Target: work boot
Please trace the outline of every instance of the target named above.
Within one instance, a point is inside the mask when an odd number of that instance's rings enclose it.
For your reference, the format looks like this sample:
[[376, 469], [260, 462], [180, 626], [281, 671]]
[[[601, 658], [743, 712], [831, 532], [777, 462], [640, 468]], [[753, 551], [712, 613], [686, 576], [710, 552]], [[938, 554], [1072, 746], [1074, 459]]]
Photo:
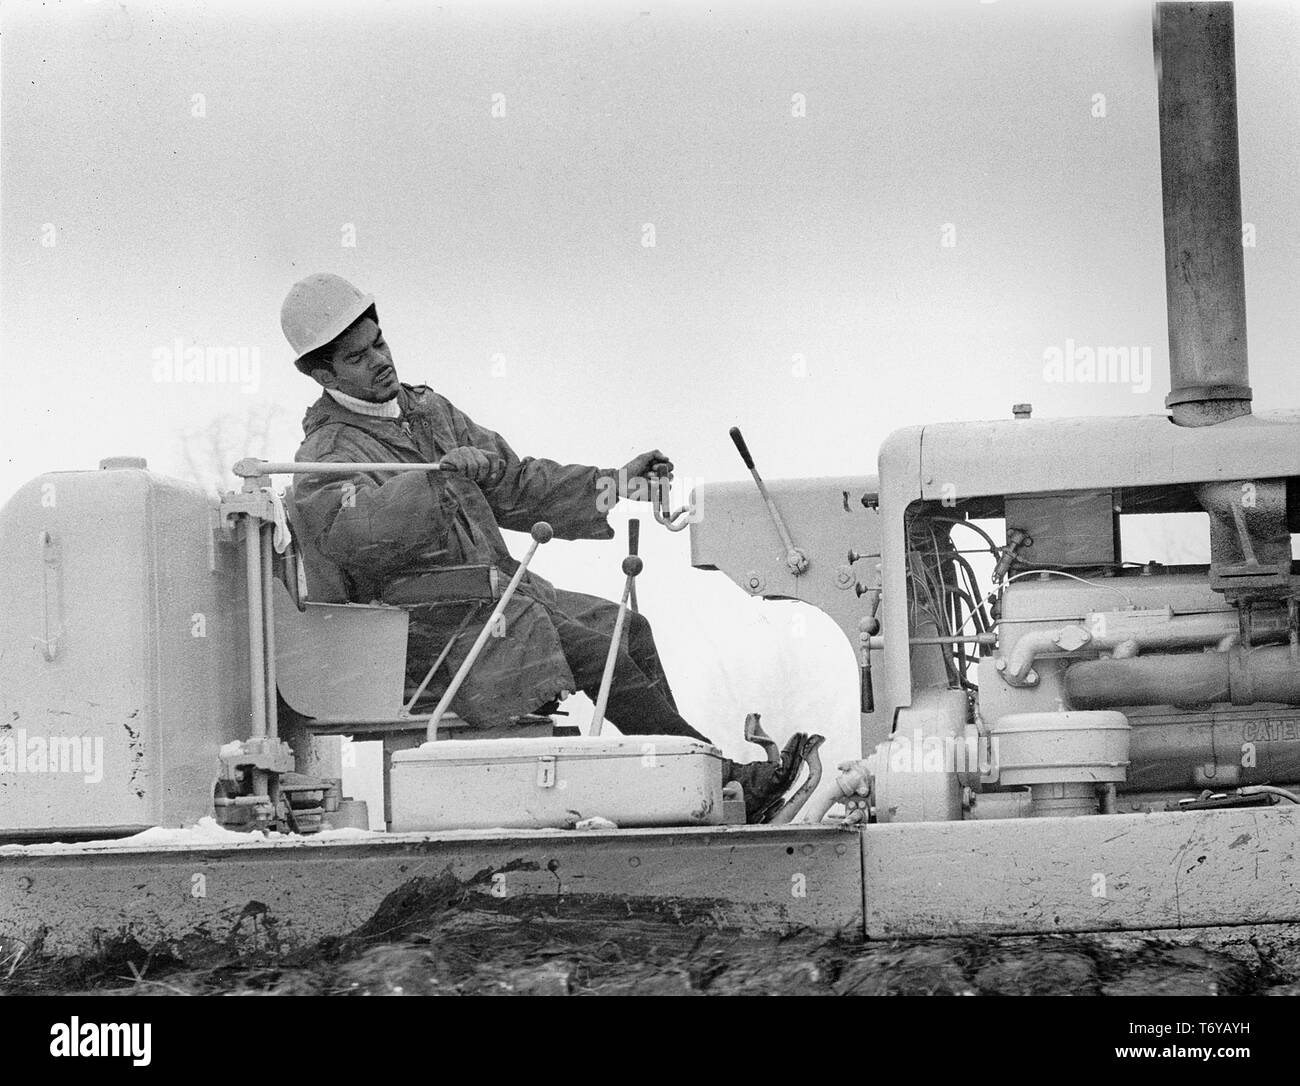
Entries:
[[804, 733], [796, 733], [786, 744], [777, 761], [765, 760], [746, 763], [725, 762], [724, 767], [724, 784], [735, 781], [743, 788], [747, 824], [765, 823], [780, 807], [785, 793], [794, 781], [804, 762], [799, 752], [806, 739]]

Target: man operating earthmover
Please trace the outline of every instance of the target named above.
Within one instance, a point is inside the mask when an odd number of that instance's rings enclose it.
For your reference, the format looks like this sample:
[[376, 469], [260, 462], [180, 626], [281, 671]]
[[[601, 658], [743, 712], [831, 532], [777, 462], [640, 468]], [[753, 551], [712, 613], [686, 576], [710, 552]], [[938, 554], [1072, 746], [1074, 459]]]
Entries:
[[[502, 539], [501, 528], [525, 532], [542, 519], [563, 539], [611, 539], [608, 511], [618, 496], [645, 499], [657, 471], [673, 465], [658, 449], [642, 453], [617, 470], [518, 456], [500, 435], [476, 423], [431, 387], [401, 384], [379, 324], [375, 299], [333, 273], [311, 274], [293, 286], [281, 307], [281, 326], [296, 355], [296, 367], [325, 390], [304, 417], [305, 440], [295, 456], [299, 462], [378, 463], [438, 463], [443, 470], [298, 476], [293, 505], [310, 589], [315, 599], [369, 603], [377, 599], [412, 605], [407, 661], [408, 679], [417, 684], [453, 637], [444, 664], [446, 676], [454, 675], [489, 615], [490, 607], [422, 605], [417, 591], [422, 575], [493, 566], [508, 578], [518, 566]], [[490, 637], [450, 706], [469, 726], [495, 726], [555, 704], [556, 699], [577, 689], [596, 699], [619, 607], [608, 600], [560, 589], [529, 570], [504, 614], [505, 637]], [[662, 669], [649, 624], [639, 613], [626, 615], [626, 642], [618, 650], [605, 716], [625, 734], [674, 735], [709, 741], [681, 717]], [[742, 784], [749, 821], [763, 821], [798, 772], [804, 735], [793, 737], [778, 762], [724, 763], [724, 780]], [[437, 674], [427, 696], [445, 692], [448, 678]]]

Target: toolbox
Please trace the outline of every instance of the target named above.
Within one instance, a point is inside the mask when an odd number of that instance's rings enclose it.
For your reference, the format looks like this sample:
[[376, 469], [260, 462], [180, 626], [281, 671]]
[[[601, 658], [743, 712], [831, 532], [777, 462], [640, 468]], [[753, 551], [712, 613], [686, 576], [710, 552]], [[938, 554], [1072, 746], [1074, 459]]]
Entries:
[[590, 818], [606, 819], [620, 827], [715, 825], [723, 822], [722, 752], [707, 743], [681, 736], [600, 736], [441, 740], [393, 753], [390, 784], [392, 828], [396, 832], [494, 828], [571, 828]]

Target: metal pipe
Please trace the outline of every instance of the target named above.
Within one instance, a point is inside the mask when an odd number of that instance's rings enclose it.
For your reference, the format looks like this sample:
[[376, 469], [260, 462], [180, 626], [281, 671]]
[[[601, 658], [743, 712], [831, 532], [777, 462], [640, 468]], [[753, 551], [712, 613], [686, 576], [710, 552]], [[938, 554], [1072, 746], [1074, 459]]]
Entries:
[[1064, 685], [1069, 705], [1077, 709], [1097, 709], [1121, 705], [1195, 705], [1231, 701], [1227, 654], [1188, 653], [1179, 655], [1156, 655], [1117, 660], [1082, 661], [1072, 665], [1064, 672]]
[[278, 719], [274, 606], [273, 585], [273, 562], [272, 555], [274, 524], [259, 522], [262, 606], [264, 634], [263, 644], [265, 661], [265, 693], [266, 735], [272, 738], [278, 737]]
[[[1086, 623], [1095, 612], [1070, 615], [1029, 615], [1018, 617], [1001, 617], [995, 625], [1034, 624], [1053, 622], [1076, 625]], [[1168, 608], [1166, 613], [1171, 617], [1176, 618], [1191, 615], [1224, 615], [1235, 616], [1235, 609], [1228, 607], [1180, 610]]]
[[1102, 814], [1117, 814], [1116, 786], [1114, 782], [1108, 782], [1098, 788]]
[[232, 470], [237, 477], [248, 479], [278, 474], [353, 474], [358, 472], [455, 471], [453, 467], [446, 467], [438, 463], [374, 462], [283, 462], [262, 460], [255, 458], [244, 458], [235, 463]]
[[1165, 401], [1176, 424], [1188, 426], [1209, 425], [1249, 413], [1252, 396], [1248, 376], [1233, 17], [1232, 3], [1156, 3], [1153, 32], [1158, 85], [1160, 148], [1171, 389]]
[[1154, 705], [1186, 706], [1219, 703], [1246, 705], [1264, 702], [1300, 705], [1300, 671], [1292, 664], [1288, 645], [1244, 650], [1238, 647], [1228, 652], [1173, 654], [1078, 662], [1064, 672], [1064, 688], [1071, 708], [1098, 709], [1123, 706]]
[[[907, 638], [910, 645], [949, 645], [959, 643], [995, 647], [998, 642], [998, 635], [990, 633], [966, 635], [926, 635]], [[864, 644], [872, 651], [883, 651], [886, 647], [887, 640], [884, 635], [872, 635]]]
[[871, 790], [872, 776], [867, 760], [861, 760], [841, 764], [833, 789], [829, 790], [810, 807], [807, 822], [819, 824], [836, 804], [855, 797], [867, 798]]
[[[1161, 616], [1143, 617], [1145, 625], [1128, 621], [1123, 613], [1108, 615], [1101, 613], [1088, 616], [1082, 623], [1055, 630], [1030, 631], [1017, 639], [1007, 655], [1006, 677], [1011, 680], [1023, 680], [1038, 657], [1046, 654], [1091, 651], [1113, 651], [1116, 656], [1132, 656], [1146, 650], [1218, 645], [1237, 633], [1238, 615], [1233, 610], [1194, 615], [1173, 616], [1168, 612]], [[1256, 641], [1281, 636], [1287, 631], [1281, 626], [1261, 622], [1251, 627]]]
[[251, 726], [251, 736], [256, 739], [266, 737], [266, 687], [261, 558], [259, 519], [245, 514], [243, 521], [246, 567], [246, 588], [248, 616]]
[[539, 521], [532, 526], [531, 533], [533, 542], [483, 627], [470, 650], [429, 719], [427, 727], [427, 742], [435, 742], [437, 735], [437, 726], [476, 660], [488, 638], [492, 633], [511, 598], [520, 584], [529, 564], [540, 545], [553, 538], [553, 529], [548, 523]]

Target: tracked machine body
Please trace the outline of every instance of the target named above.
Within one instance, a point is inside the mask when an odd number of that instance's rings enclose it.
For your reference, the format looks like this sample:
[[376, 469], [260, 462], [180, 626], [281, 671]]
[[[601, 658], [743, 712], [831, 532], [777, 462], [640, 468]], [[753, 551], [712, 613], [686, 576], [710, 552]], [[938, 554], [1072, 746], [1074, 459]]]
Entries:
[[[704, 487], [692, 497], [691, 560], [762, 598], [802, 600], [834, 618], [859, 657], [862, 757], [791, 790], [807, 821], [746, 827], [722, 789], [716, 750], [692, 742], [653, 749], [616, 738], [568, 735], [547, 718], [516, 720], [502, 739], [467, 733], [441, 703], [431, 715], [403, 688], [407, 613], [402, 606], [317, 603], [279, 546], [291, 531], [273, 481], [300, 466], [241, 461], [244, 488], [219, 502], [126, 458], [32, 480], [0, 512], [0, 729], [0, 937], [35, 950], [81, 953], [115, 939], [178, 946], [204, 939], [285, 949], [358, 929], [436, 886], [506, 909], [646, 909], [689, 922], [849, 930], [868, 936], [1219, 928], [1300, 920], [1300, 595], [1292, 552], [1300, 521], [1300, 412], [1253, 412], [1247, 371], [1231, 5], [1157, 4], [1156, 27], [1171, 375], [1167, 417], [1038, 419], [1022, 404], [1008, 420], [907, 427], [883, 443], [877, 475], [764, 482], [738, 430], [732, 434], [753, 481]], [[359, 808], [340, 793], [339, 735], [385, 741], [387, 833], [361, 834]], [[150, 828], [189, 826], [208, 815], [225, 827], [278, 832], [151, 843]], [[571, 829], [617, 793], [619, 828]], [[683, 528], [666, 498], [655, 519]], [[631, 600], [640, 560], [624, 565]]]

